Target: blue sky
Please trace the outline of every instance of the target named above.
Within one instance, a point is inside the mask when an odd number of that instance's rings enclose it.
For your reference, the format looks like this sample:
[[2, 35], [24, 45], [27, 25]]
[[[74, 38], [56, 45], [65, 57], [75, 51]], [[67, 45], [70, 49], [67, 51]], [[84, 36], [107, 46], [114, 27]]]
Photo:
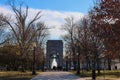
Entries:
[[28, 2], [30, 6], [36, 8], [49, 9], [61, 11], [75, 11], [80, 12], [87, 13], [90, 7], [91, 5], [92, 7], [93, 1], [91, 0], [34, 0], [34, 3], [32, 0], [28, 0], [30, 1]]
[[[74, 11], [81, 12], [85, 14], [89, 13], [88, 12], [89, 9], [90, 11], [90, 9], [93, 5], [93, 0], [22, 0], [20, 1], [24, 1], [28, 6], [32, 8], [43, 9], [47, 9], [61, 11]], [[7, 0], [0, 0], [0, 4], [3, 5], [5, 4]], [[15, 0], [17, 1], [19, 0]]]
[[[28, 10], [30, 11], [29, 14], [31, 17], [29, 17], [29, 19], [33, 17], [31, 16], [34, 16], [38, 11], [42, 11], [43, 16], [42, 16], [41, 20], [45, 22], [46, 25], [50, 27], [55, 27], [49, 31], [50, 33], [50, 39], [61, 39], [61, 36], [66, 34], [65, 33], [65, 32], [61, 30], [61, 28], [65, 21], [64, 19], [68, 17], [71, 17], [71, 15], [74, 19], [76, 21], [80, 20], [83, 16], [88, 14], [88, 11], [92, 8], [93, 4], [93, 0], [16, 0], [17, 2], [22, 1], [23, 1], [28, 5], [30, 9]], [[5, 14], [6, 15], [10, 14], [9, 15], [13, 16], [13, 14], [11, 10], [7, 7], [6, 8], [7, 0], [0, 0], [0, 12]]]

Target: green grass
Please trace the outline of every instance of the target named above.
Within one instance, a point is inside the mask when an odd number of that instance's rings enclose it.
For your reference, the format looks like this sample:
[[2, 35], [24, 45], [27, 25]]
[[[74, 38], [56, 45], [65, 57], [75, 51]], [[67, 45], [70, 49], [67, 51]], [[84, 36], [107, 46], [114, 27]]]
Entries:
[[[105, 78], [107, 78], [104, 80], [120, 80], [120, 70], [101, 70], [101, 72], [100, 76], [97, 76], [97, 78], [100, 79], [102, 78], [102, 80], [103, 80], [103, 78]], [[90, 71], [81, 71], [80, 74], [76, 74], [75, 70], [74, 72], [71, 72], [81, 77], [91, 77], [92, 76], [92, 72]], [[96, 75], [97, 75], [97, 71], [96, 70]]]
[[[36, 76], [37, 75], [32, 75], [30, 71], [23, 72], [17, 71], [1, 71], [0, 74], [0, 80], [30, 80], [31, 78]], [[40, 74], [40, 72], [37, 72], [37, 74]]]
[[91, 71], [81, 71], [80, 74], [75, 73], [77, 72], [72, 72], [75, 74], [81, 77], [91, 77], [92, 74]]
[[98, 77], [104, 77], [115, 78], [119, 78], [120, 80], [120, 70], [103, 70], [102, 72], [101, 70], [101, 75]]

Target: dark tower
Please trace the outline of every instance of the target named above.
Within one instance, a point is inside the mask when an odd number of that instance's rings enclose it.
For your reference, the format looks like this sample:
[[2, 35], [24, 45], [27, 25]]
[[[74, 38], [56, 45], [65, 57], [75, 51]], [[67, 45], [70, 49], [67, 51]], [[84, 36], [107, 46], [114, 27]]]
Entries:
[[56, 57], [57, 67], [60, 66], [58, 67], [63, 67], [63, 44], [62, 40], [49, 40], [47, 41], [46, 54], [46, 65], [48, 69], [51, 69], [52, 62], [53, 60], [53, 56], [56, 56], [55, 59]]

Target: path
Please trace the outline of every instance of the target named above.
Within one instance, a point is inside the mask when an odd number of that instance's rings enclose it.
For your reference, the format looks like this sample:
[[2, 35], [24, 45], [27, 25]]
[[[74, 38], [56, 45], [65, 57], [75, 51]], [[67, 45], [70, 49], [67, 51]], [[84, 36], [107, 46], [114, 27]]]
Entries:
[[57, 72], [54, 71], [50, 72], [44, 72], [40, 75], [30, 80], [86, 80], [83, 78], [79, 78], [79, 77], [75, 75], [70, 73], [71, 72], [62, 72], [64, 71]]

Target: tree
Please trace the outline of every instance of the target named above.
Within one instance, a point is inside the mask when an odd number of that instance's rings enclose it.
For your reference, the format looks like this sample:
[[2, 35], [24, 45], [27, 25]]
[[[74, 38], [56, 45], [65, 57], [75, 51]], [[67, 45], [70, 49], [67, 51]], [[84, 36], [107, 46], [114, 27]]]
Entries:
[[13, 45], [9, 43], [6, 44], [2, 47], [0, 47], [0, 64], [1, 62], [0, 66], [6, 68], [6, 70], [18, 70], [19, 66], [20, 66], [20, 62], [19, 57], [20, 56], [19, 53], [19, 49], [17, 45]]
[[40, 44], [37, 44], [41, 47], [45, 45], [44, 44], [46, 41], [48, 37], [49, 33], [48, 29], [50, 29], [42, 22], [40, 22], [36, 24], [36, 28], [40, 30], [37, 32], [36, 41]]
[[16, 18], [12, 21], [10, 20], [6, 20], [5, 17], [1, 20], [8, 25], [11, 29], [11, 30], [13, 33], [19, 47], [20, 53], [20, 58], [22, 69], [23, 72], [24, 70], [25, 65], [24, 61], [26, 60], [26, 56], [27, 56], [32, 42], [34, 41], [36, 36], [38, 32], [41, 32], [41, 27], [39, 27], [35, 29], [36, 21], [38, 21], [41, 17], [40, 15], [41, 11], [40, 11], [31, 19], [29, 21], [27, 20], [28, 18], [29, 13], [28, 12], [29, 8], [28, 7], [24, 8], [22, 6], [24, 5], [22, 4], [21, 3], [19, 7], [16, 7], [14, 1], [13, 1], [11, 2], [10, 3], [10, 7], [11, 7], [14, 14], [14, 18]]
[[43, 72], [44, 70], [45, 56], [44, 57], [45, 54], [44, 53], [45, 45], [44, 45], [47, 39], [49, 34], [48, 29], [49, 29], [43, 22], [40, 22], [36, 23], [35, 27], [37, 27], [33, 29], [36, 29], [35, 32], [38, 28], [39, 30], [36, 34], [35, 40], [37, 45], [36, 52], [37, 56], [36, 54], [36, 62], [38, 66], [38, 69], [41, 65]]
[[6, 27], [6, 23], [2, 21], [2, 19], [9, 20], [6, 16], [5, 18], [4, 16], [1, 12], [0, 15], [0, 39], [1, 37], [0, 42], [1, 40], [0, 45], [4, 44], [7, 40], [5, 40], [5, 36], [8, 34], [5, 32]]
[[90, 40], [89, 40], [91, 36], [90, 35], [90, 22], [88, 18], [86, 17], [85, 17], [79, 21], [77, 26], [76, 29], [77, 32], [76, 33], [77, 35], [75, 39], [76, 39], [76, 43], [79, 44], [80, 49], [79, 47], [78, 52], [80, 52], [82, 56], [86, 57], [85, 58], [86, 64], [87, 65], [86, 68], [88, 71], [90, 68], [90, 58], [89, 54], [90, 56], [89, 49], [90, 47], [89, 46]]
[[76, 33], [75, 32], [76, 25], [74, 21], [74, 18], [73, 17], [69, 17], [65, 19], [66, 23], [64, 24], [62, 29], [65, 31], [66, 31], [67, 34], [64, 36], [63, 37], [63, 38], [66, 42], [69, 46], [70, 44], [70, 48], [72, 52], [72, 56], [73, 60], [74, 68], [76, 71], [76, 58], [75, 45], [75, 39], [74, 41]]
[[[83, 20], [82, 18], [76, 28], [77, 32], [76, 33], [77, 35], [75, 39], [77, 44], [79, 44], [79, 47], [78, 52], [80, 52], [81, 56], [85, 57], [86, 70], [90, 70], [92, 68], [93, 78], [96, 78], [96, 74], [95, 73], [96, 69], [98, 70], [98, 74], [100, 74], [100, 60], [103, 49], [104, 51], [103, 44], [102, 40], [98, 38], [94, 35], [97, 35], [93, 33], [92, 30], [93, 28], [94, 30], [94, 25], [91, 24], [91, 21], [89, 17], [84, 17]], [[97, 68], [96, 66], [97, 63]], [[92, 63], [92, 67], [91, 66]]]
[[[95, 28], [94, 29], [93, 31], [96, 35], [96, 36], [100, 38], [104, 43], [105, 49], [106, 47], [107, 55], [106, 53], [108, 60], [108, 69], [111, 69], [111, 64], [110, 66], [111, 60], [112, 57], [113, 59], [113, 56], [119, 56], [119, 52], [120, 46], [117, 44], [120, 44], [120, 32], [119, 34], [120, 28], [120, 23], [119, 25], [120, 21], [120, 1], [118, 0], [100, 0], [89, 13], [90, 17], [91, 17], [92, 23], [93, 25], [97, 25], [93, 27]], [[116, 54], [113, 54], [114, 53]]]

